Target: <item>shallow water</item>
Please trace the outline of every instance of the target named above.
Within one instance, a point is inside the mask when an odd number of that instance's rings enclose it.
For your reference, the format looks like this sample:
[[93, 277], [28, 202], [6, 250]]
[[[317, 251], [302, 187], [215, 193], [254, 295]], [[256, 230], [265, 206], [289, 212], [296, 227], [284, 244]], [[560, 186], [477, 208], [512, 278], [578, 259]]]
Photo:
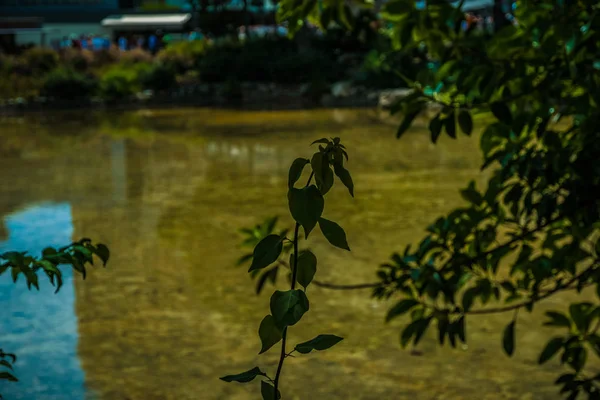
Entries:
[[[270, 287], [259, 297], [244, 269], [233, 267], [240, 254], [238, 229], [277, 213], [290, 226], [286, 202], [287, 167], [295, 157], [310, 156], [309, 142], [324, 136], [340, 136], [348, 148], [357, 199], [351, 199], [343, 187], [335, 187], [328, 196], [324, 215], [345, 227], [352, 253], [330, 248], [319, 234], [313, 234], [308, 243], [319, 258], [319, 280], [354, 284], [374, 281], [377, 265], [424, 234], [424, 227], [442, 213], [462, 203], [457, 190], [471, 179], [481, 180], [476, 137], [430, 144], [423, 120], [400, 141], [394, 139], [395, 125], [382, 121], [374, 111], [338, 110], [258, 112], [182, 109], [101, 114], [54, 114], [0, 119], [0, 251], [13, 249], [37, 252], [47, 244], [59, 245], [84, 236], [107, 244], [113, 253], [108, 268], [92, 270], [86, 281], [71, 278], [57, 296], [49, 287], [28, 294], [22, 281], [15, 287], [6, 276], [0, 277], [0, 346], [19, 355], [15, 373], [22, 379], [17, 384], [0, 383], [0, 391], [8, 399], [257, 399], [260, 388], [257, 382], [244, 385], [222, 383], [217, 377], [259, 365], [273, 373], [278, 353], [275, 349], [259, 357], [258, 323], [267, 312]], [[439, 348], [433, 332], [419, 344], [420, 356], [399, 348], [398, 334], [402, 319], [388, 326], [382, 321], [389, 304], [372, 300], [368, 291], [335, 291], [310, 287], [311, 310], [290, 332], [290, 343], [307, 340], [320, 333], [334, 333], [346, 339], [330, 351], [288, 359], [281, 380], [285, 399], [559, 399], [552, 382], [562, 370], [556, 362], [537, 367], [538, 353], [553, 331], [541, 327], [543, 309], [563, 307], [569, 296], [546, 300], [532, 316], [519, 317], [517, 356], [509, 360], [501, 351], [501, 330], [511, 315], [482, 316], [468, 321], [469, 346], [459, 349]]]

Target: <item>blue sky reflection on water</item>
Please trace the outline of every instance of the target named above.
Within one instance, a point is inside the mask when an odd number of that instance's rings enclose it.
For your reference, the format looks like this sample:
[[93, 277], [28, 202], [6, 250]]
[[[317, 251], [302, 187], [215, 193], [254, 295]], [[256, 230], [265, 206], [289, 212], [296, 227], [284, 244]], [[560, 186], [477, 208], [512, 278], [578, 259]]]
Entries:
[[[0, 393], [7, 399], [19, 400], [80, 399], [85, 398], [84, 375], [77, 354], [78, 333], [72, 270], [63, 267], [64, 277], [64, 284], [59, 293], [54, 294], [54, 289], [45, 277], [40, 276], [40, 291], [28, 291], [22, 277], [13, 285], [9, 272], [0, 277], [0, 307], [2, 314], [0, 321], [0, 346], [7, 352], [16, 353], [18, 358], [15, 368], [15, 373], [20, 380], [17, 384], [0, 381]], [[73, 228], [71, 206], [67, 203], [44, 203], [31, 206], [3, 217], [1, 221], [8, 236], [5, 241], [0, 241], [0, 253], [11, 250], [28, 252], [37, 256], [45, 246], [62, 246], [72, 242]]]

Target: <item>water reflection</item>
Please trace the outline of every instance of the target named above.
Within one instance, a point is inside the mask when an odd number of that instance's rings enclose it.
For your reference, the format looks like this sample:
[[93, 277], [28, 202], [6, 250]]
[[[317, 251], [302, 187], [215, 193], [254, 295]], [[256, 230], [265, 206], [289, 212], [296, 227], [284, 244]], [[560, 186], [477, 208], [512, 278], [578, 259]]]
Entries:
[[[319, 280], [353, 283], [373, 280], [376, 266], [405, 245], [419, 239], [425, 227], [440, 214], [462, 202], [457, 189], [478, 176], [479, 156], [476, 137], [454, 141], [444, 137], [433, 147], [421, 121], [399, 141], [394, 140], [395, 126], [382, 123], [372, 111], [326, 110], [283, 112], [253, 112], [183, 109], [104, 114], [31, 116], [0, 121], [0, 212], [11, 213], [22, 204], [47, 200], [71, 203], [74, 237], [88, 236], [109, 245], [113, 254], [108, 269], [93, 270], [86, 281], [75, 280], [77, 327], [69, 326], [72, 347], [79, 329], [78, 351], [85, 374], [85, 386], [106, 400], [219, 399], [247, 400], [256, 398], [258, 387], [220, 384], [218, 376], [258, 365], [271, 370], [276, 366], [277, 352], [258, 357], [257, 325], [268, 309], [268, 291], [259, 298], [243, 270], [232, 267], [239, 255], [237, 230], [273, 213], [282, 216], [282, 223], [290, 223], [286, 202], [287, 167], [295, 157], [310, 156], [309, 142], [321, 137], [340, 136], [350, 151], [350, 165], [356, 185], [356, 199], [350, 199], [343, 188], [334, 188], [329, 195], [324, 215], [343, 224], [353, 252], [331, 250], [320, 234], [313, 235], [309, 245], [319, 257]], [[504, 316], [482, 317], [468, 326], [469, 351], [439, 349], [434, 331], [421, 340], [421, 358], [398, 349], [398, 327], [381, 324], [387, 305], [371, 300], [367, 293], [333, 292], [310, 288], [311, 310], [291, 333], [290, 342], [307, 340], [319, 333], [335, 333], [346, 338], [334, 351], [293, 359], [284, 372], [283, 390], [302, 399], [516, 399], [544, 399], [556, 397], [552, 382], [558, 366], [537, 367], [535, 360], [547, 333], [538, 331], [542, 314], [521, 321], [520, 351], [516, 360], [503, 357], [495, 332], [507, 324]], [[32, 385], [39, 394], [46, 388], [36, 381]], [[12, 293], [2, 301], [13, 302]], [[8, 227], [4, 235], [13, 235]]]
[[[75, 295], [72, 272], [64, 268], [64, 285], [58, 294], [54, 294], [54, 290], [46, 280], [40, 280], [40, 291], [28, 291], [22, 278], [15, 285], [7, 272], [0, 279], [0, 307], [2, 314], [0, 321], [0, 342], [5, 350], [17, 353], [18, 361], [15, 365], [15, 372], [21, 381], [17, 383], [3, 383], [0, 391], [8, 399], [37, 399], [42, 397], [46, 399], [82, 399], [84, 395], [84, 375], [76, 351], [78, 338], [77, 331], [77, 318], [74, 311]], [[44, 247], [65, 245], [71, 242], [73, 231], [71, 207], [68, 203], [48, 203], [31, 206], [4, 216], [1, 223], [5, 228], [8, 237], [0, 243], [0, 252], [12, 250], [39, 254]]]

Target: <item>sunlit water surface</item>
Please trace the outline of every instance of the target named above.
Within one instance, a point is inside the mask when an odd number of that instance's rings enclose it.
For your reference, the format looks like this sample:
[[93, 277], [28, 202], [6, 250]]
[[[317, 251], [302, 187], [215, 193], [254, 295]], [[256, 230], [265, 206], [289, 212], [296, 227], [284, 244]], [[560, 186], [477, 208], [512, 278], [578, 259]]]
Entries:
[[[274, 214], [281, 216], [282, 226], [291, 224], [286, 201], [287, 168], [295, 157], [311, 155], [310, 142], [321, 137], [340, 136], [348, 148], [357, 197], [352, 200], [343, 187], [335, 187], [328, 196], [324, 216], [339, 222], [346, 230], [352, 253], [331, 248], [317, 232], [308, 242], [319, 258], [318, 279], [341, 283], [373, 282], [377, 266], [393, 253], [422, 238], [425, 226], [447, 210], [463, 203], [457, 191], [473, 178], [483, 183], [476, 137], [430, 143], [423, 120], [398, 142], [393, 123], [382, 121], [374, 111], [340, 110], [258, 112], [188, 109], [118, 113], [33, 115], [0, 119], [0, 250], [27, 250], [37, 255], [45, 245], [60, 245], [84, 236], [108, 244], [113, 254], [107, 269], [93, 269], [85, 282], [68, 272], [64, 288], [56, 295], [45, 280], [41, 292], [28, 292], [21, 280], [15, 287], [7, 274], [0, 278], [0, 347], [20, 356], [14, 368], [20, 383], [0, 383], [0, 392], [8, 399], [146, 399], [257, 399], [259, 382], [243, 385], [222, 383], [217, 377], [258, 366], [274, 372], [278, 353], [275, 349], [259, 357], [258, 324], [267, 311], [271, 286], [259, 297], [244, 269], [233, 267], [241, 252], [237, 230]], [[563, 308], [569, 296], [549, 299], [531, 315], [519, 315], [517, 355], [510, 360], [501, 353], [501, 330], [512, 315], [482, 316], [468, 320], [468, 348], [438, 348], [436, 332], [428, 332], [416, 352], [399, 348], [399, 328], [406, 320], [384, 325], [383, 318], [390, 304], [371, 299], [369, 291], [332, 291], [310, 286], [311, 310], [290, 332], [290, 343], [309, 339], [320, 333], [333, 333], [346, 338], [332, 350], [288, 359], [281, 379], [285, 399], [559, 399], [552, 382], [562, 370], [556, 361], [539, 368], [536, 362], [540, 350], [553, 331], [540, 327], [544, 308]]]

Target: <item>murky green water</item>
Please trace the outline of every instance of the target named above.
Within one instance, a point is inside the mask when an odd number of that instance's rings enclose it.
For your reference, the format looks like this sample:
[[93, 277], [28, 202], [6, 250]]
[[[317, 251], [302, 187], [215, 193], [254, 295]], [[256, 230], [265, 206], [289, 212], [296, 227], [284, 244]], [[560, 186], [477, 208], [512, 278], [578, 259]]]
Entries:
[[[276, 213], [289, 223], [286, 201], [287, 168], [294, 157], [311, 155], [308, 143], [323, 136], [340, 136], [348, 148], [357, 197], [353, 201], [342, 186], [329, 193], [324, 214], [344, 226], [353, 252], [331, 249], [317, 233], [309, 241], [319, 260], [318, 279], [346, 283], [373, 281], [377, 265], [410, 242], [419, 240], [428, 222], [461, 202], [457, 189], [478, 176], [479, 156], [476, 138], [430, 144], [422, 122], [399, 142], [394, 137], [394, 125], [380, 121], [375, 112], [351, 110], [252, 112], [192, 109], [101, 114], [33, 115], [0, 119], [0, 250], [15, 248], [39, 251], [45, 243], [57, 244], [86, 235], [109, 245], [113, 255], [107, 270], [95, 269], [84, 283], [78, 278], [55, 296], [49, 290], [28, 294], [21, 286], [14, 288], [5, 275], [0, 280], [0, 345], [22, 356], [15, 368], [22, 381], [17, 384], [0, 383], [0, 392], [13, 399], [223, 399], [242, 400], [259, 398], [258, 384], [225, 384], [216, 378], [258, 365], [273, 371], [277, 360], [277, 350], [259, 357], [258, 323], [268, 311], [269, 288], [258, 298], [244, 269], [232, 267], [240, 252], [236, 230]], [[541, 313], [546, 307], [561, 307], [565, 298], [549, 299], [532, 316], [522, 315], [518, 330], [518, 355], [510, 360], [500, 350], [500, 332], [511, 316], [484, 316], [468, 321], [468, 349], [438, 348], [433, 333], [420, 342], [421, 356], [399, 348], [399, 324], [385, 325], [382, 319], [389, 304], [372, 301], [368, 291], [333, 291], [310, 287], [311, 311], [290, 332], [290, 343], [309, 339], [320, 333], [334, 333], [347, 338], [331, 351], [289, 359], [284, 368], [282, 388], [286, 399], [558, 399], [553, 380], [562, 369], [555, 363], [539, 368], [535, 361], [545, 341], [553, 332], [540, 327]]]

